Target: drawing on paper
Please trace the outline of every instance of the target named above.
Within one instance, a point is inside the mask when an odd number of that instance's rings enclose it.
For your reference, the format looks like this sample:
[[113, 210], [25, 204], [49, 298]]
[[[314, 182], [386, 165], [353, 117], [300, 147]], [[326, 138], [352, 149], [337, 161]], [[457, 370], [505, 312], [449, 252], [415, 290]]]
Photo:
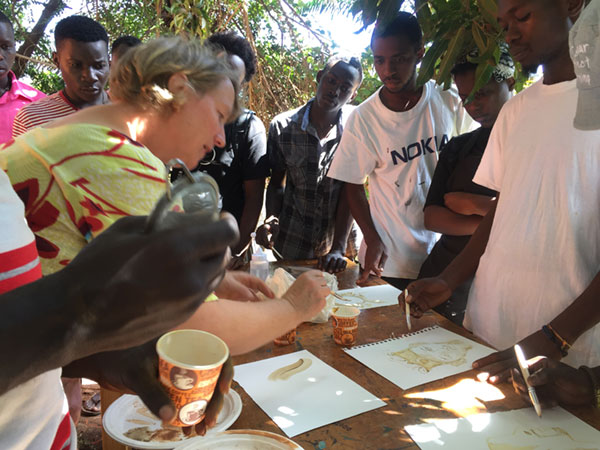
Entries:
[[515, 429], [512, 435], [504, 435], [492, 438], [487, 438], [487, 443], [489, 450], [589, 450], [600, 449], [597, 445], [592, 443], [579, 441], [575, 439], [566, 431], [559, 427], [546, 427], [524, 428], [519, 427]]
[[406, 363], [418, 366], [418, 370], [424, 373], [430, 372], [433, 368], [443, 365], [451, 365], [457, 367], [466, 363], [466, 356], [468, 352], [472, 347], [469, 343], [459, 340], [452, 340], [447, 342], [433, 343], [416, 343], [410, 344], [408, 348], [387, 354], [393, 359], [400, 359]]
[[151, 429], [148, 427], [139, 427], [131, 429], [124, 433], [125, 437], [141, 442], [168, 442], [181, 441], [184, 437], [184, 436], [180, 428], [173, 427], [169, 428]]
[[291, 377], [308, 369], [312, 364], [312, 360], [309, 358], [299, 358], [296, 362], [282, 367], [272, 372], [267, 378], [271, 381], [282, 381], [287, 380]]
[[375, 299], [370, 299], [363, 295], [357, 292], [344, 292], [338, 294], [345, 299], [343, 303], [339, 299], [336, 301], [336, 305], [341, 306], [351, 306], [356, 307], [360, 309], [364, 309], [373, 307], [379, 304], [384, 303], [383, 300]]

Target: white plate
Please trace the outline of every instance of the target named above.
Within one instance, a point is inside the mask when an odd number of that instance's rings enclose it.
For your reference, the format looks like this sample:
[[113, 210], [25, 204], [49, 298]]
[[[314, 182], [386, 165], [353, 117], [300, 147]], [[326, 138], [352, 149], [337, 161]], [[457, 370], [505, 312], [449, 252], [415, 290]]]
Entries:
[[240, 450], [302, 450], [302, 447], [286, 437], [270, 432], [255, 430], [232, 430], [208, 437], [192, 439], [186, 443], [177, 446], [175, 450], [214, 450], [212, 449], [227, 450], [233, 449]]
[[[140, 449], [170, 449], [183, 442], [198, 438], [186, 438], [178, 427], [163, 427], [161, 421], [148, 410], [138, 396], [132, 395], [123, 395], [108, 408], [103, 417], [103, 426], [106, 432], [115, 440], [123, 444]], [[209, 429], [206, 436], [210, 436], [228, 429], [238, 418], [242, 409], [241, 397], [231, 389], [225, 397], [223, 408], [220, 413], [215, 427]], [[168, 435], [163, 438], [156, 437], [148, 442], [143, 436], [150, 436], [159, 430]], [[132, 435], [132, 430], [139, 428], [139, 436]]]

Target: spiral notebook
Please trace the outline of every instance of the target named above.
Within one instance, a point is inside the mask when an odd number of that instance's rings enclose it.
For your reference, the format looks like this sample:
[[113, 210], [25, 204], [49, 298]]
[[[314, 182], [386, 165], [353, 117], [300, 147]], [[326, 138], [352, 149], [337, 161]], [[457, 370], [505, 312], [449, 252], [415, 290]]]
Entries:
[[469, 370], [474, 361], [490, 354], [494, 350], [438, 326], [433, 326], [415, 332], [373, 343], [358, 346], [343, 350], [363, 364], [404, 390]]

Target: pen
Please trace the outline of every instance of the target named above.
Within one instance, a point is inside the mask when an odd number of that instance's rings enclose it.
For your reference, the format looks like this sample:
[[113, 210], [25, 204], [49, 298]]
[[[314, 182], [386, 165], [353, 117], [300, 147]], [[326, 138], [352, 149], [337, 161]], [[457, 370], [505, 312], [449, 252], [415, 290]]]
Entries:
[[538, 416], [541, 417], [542, 413], [540, 404], [534, 387], [530, 386], [528, 380], [529, 376], [530, 376], [526, 359], [522, 350], [518, 344], [514, 346], [515, 352], [519, 366], [528, 388], [528, 393], [535, 410]]
[[408, 302], [407, 303], [408, 294], [407, 289], [404, 290], [405, 302], [405, 308], [406, 320], [409, 332], [411, 330], [412, 330], [410, 315], [410, 306]]

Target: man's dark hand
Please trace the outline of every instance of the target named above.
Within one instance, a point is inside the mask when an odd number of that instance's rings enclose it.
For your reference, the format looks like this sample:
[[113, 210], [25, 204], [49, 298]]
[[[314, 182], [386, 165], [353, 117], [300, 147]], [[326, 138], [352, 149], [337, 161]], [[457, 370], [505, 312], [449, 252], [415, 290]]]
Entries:
[[[130, 393], [138, 395], [151, 412], [164, 422], [168, 424], [175, 416], [176, 410], [166, 391], [159, 382], [158, 375], [158, 356], [155, 349], [157, 338], [140, 346], [122, 350], [100, 353], [75, 361], [63, 369], [63, 376], [84, 377], [97, 381], [103, 388], [124, 393]], [[233, 366], [230, 357], [224, 364], [212, 398], [207, 407], [204, 420], [193, 427], [187, 427], [183, 429], [184, 434], [189, 435], [194, 431], [200, 435], [204, 435], [207, 429], [215, 425], [220, 411], [224, 402], [224, 396], [229, 390], [233, 376]]]
[[410, 305], [411, 315], [419, 319], [425, 311], [426, 312], [450, 298], [452, 292], [449, 286], [442, 278], [436, 277], [432, 278], [424, 278], [410, 283], [407, 287], [407, 299], [402, 291], [398, 298], [398, 302], [404, 312], [406, 302]]
[[374, 240], [367, 243], [367, 248], [365, 258], [364, 266], [360, 275], [356, 282], [359, 285], [366, 282], [371, 274], [375, 275], [377, 277], [381, 277], [385, 263], [387, 259], [387, 251], [382, 241], [378, 237]]
[[279, 231], [279, 224], [275, 221], [271, 221], [273, 222], [263, 224], [257, 228], [256, 233], [256, 243], [264, 247], [269, 249], [273, 248], [274, 242], [275, 237]]
[[180, 324], [198, 308], [209, 293], [213, 291], [222, 279], [228, 260], [228, 247], [238, 240], [236, 220], [228, 214], [217, 222], [209, 224], [186, 223], [170, 229], [148, 234], [143, 233], [146, 217], [127, 217], [119, 220], [83, 249], [77, 257], [64, 269], [56, 274], [62, 280], [60, 285], [68, 298], [74, 317], [73, 338], [82, 344], [76, 347], [77, 358], [108, 350], [128, 348], [143, 343]]
[[[558, 404], [565, 406], [583, 406], [590, 405], [594, 397], [594, 392], [590, 377], [584, 371], [545, 357], [538, 357], [528, 361], [530, 374], [529, 384], [536, 389], [537, 394], [543, 407], [552, 407]], [[513, 369], [512, 374], [513, 387], [518, 394], [529, 403], [530, 401], [526, 383], [518, 369]]]
[[325, 255], [320, 257], [318, 261], [318, 269], [331, 273], [335, 273], [343, 271], [346, 267], [347, 263], [342, 251], [332, 251]]
[[[502, 351], [496, 352], [478, 360], [473, 363], [473, 368], [483, 373], [487, 374], [489, 381], [494, 384], [509, 380], [511, 373], [511, 369], [518, 367], [514, 347], [510, 347]], [[538, 355], [548, 357], [557, 361], [561, 359], [560, 351], [557, 346], [546, 337], [541, 330], [518, 342], [524, 353], [527, 358]]]

